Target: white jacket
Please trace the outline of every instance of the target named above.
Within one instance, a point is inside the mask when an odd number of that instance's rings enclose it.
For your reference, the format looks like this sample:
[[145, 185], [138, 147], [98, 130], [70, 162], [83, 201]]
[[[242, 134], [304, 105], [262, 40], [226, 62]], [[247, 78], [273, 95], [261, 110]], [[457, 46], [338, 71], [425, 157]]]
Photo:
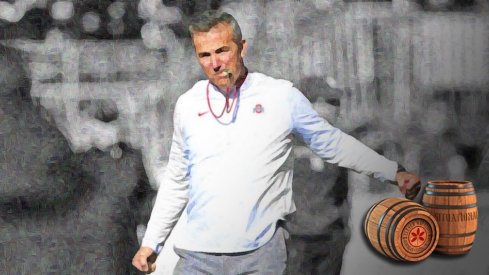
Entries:
[[210, 106], [218, 116], [224, 105], [224, 96], [212, 85], [208, 85], [208, 81], [200, 81], [178, 99], [175, 109], [173, 140], [165, 175], [161, 177], [161, 184], [142, 245], [158, 250], [158, 246], [164, 242], [185, 207], [188, 218], [181, 238], [174, 243], [176, 247], [193, 251], [221, 253], [243, 252], [258, 248], [270, 240], [275, 230], [276, 222], [296, 210], [292, 198], [293, 156], [292, 151], [292, 134], [300, 135], [313, 151], [325, 160], [383, 180], [394, 180], [398, 164], [387, 159], [331, 125], [317, 114], [303, 94], [288, 81], [275, 79], [259, 73], [249, 73], [241, 88], [233, 110], [219, 119], [215, 118], [209, 110], [206, 92], [208, 86]]

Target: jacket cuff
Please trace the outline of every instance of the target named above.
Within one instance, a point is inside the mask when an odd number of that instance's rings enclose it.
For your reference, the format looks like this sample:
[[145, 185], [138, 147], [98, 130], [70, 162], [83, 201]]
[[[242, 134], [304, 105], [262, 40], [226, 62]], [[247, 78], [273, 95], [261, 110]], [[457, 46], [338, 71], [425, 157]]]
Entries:
[[148, 247], [152, 249], [156, 254], [159, 254], [161, 251], [163, 247], [163, 245], [157, 242], [152, 240], [146, 239], [143, 238], [141, 246], [144, 247]]

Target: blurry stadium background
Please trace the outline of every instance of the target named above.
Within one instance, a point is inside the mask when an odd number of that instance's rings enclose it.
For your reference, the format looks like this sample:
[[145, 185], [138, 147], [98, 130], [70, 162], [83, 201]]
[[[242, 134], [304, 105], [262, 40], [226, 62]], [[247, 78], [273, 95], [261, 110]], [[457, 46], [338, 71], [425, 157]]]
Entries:
[[[489, 267], [483, 256], [489, 246], [489, 239], [481, 233], [488, 229], [489, 151], [489, 3], [484, 0], [408, 0], [374, 1], [335, 0], [245, 1], [208, 0], [72, 0], [2, 0], [0, 4], [0, 88], [3, 93], [21, 88], [28, 91], [34, 105], [46, 111], [38, 114], [58, 129], [72, 152], [94, 158], [105, 164], [88, 168], [93, 173], [118, 174], [121, 160], [130, 159], [135, 172], [128, 177], [101, 177], [107, 186], [125, 186], [122, 197], [136, 200], [140, 208], [127, 210], [126, 216], [136, 215], [127, 230], [141, 238], [157, 186], [158, 167], [164, 169], [171, 140], [173, 106], [179, 96], [204, 76], [195, 60], [192, 45], [185, 26], [193, 15], [207, 9], [223, 9], [236, 17], [250, 46], [246, 64], [249, 69], [293, 81], [313, 103], [318, 112], [334, 124], [383, 154], [422, 176], [423, 180], [444, 178], [473, 180], [480, 197], [480, 236], [470, 255], [450, 261], [435, 257], [415, 266], [396, 265], [375, 256], [361, 236], [360, 226], [364, 213], [371, 204], [387, 196], [400, 196], [394, 188], [349, 171], [341, 196], [346, 239], [350, 239], [345, 251], [342, 274], [469, 274], [465, 267], [471, 266], [470, 274], [489, 274]], [[81, 273], [84, 258], [77, 257], [76, 247], [66, 265], [52, 264], [55, 251], [29, 255], [31, 245], [42, 252], [49, 244], [42, 239], [43, 232], [59, 225], [55, 223], [36, 233], [41, 239], [31, 238], [28, 223], [37, 224], [27, 216], [15, 227], [12, 221], [23, 212], [0, 216], [0, 255], [0, 269], [9, 274], [50, 274]], [[341, 173], [318, 160], [308, 149], [300, 146], [294, 152], [297, 158], [296, 181], [307, 183], [294, 185], [295, 198], [302, 216], [293, 234], [314, 235], [305, 224], [318, 224], [331, 202], [322, 205], [319, 197], [314, 207], [307, 204], [311, 195], [326, 196], [337, 189], [337, 178]], [[124, 274], [136, 272], [130, 265], [130, 258], [137, 246], [135, 239], [130, 249], [112, 244], [105, 255], [106, 265], [86, 269], [88, 273]], [[158, 272], [170, 272], [175, 257], [166, 251], [168, 260]], [[5, 112], [0, 110], [1, 131], [10, 127]], [[10, 200], [4, 195], [0, 192], [1, 209], [11, 209]], [[116, 211], [116, 204], [105, 205], [95, 200], [95, 208]], [[60, 233], [55, 238], [53, 247], [70, 238]], [[311, 172], [325, 175], [305, 179]], [[111, 226], [111, 221], [106, 221], [100, 230]], [[35, 258], [47, 264], [33, 265]], [[305, 265], [321, 265], [320, 259]], [[111, 251], [125, 248], [123, 253]], [[66, 228], [56, 231], [68, 233]]]

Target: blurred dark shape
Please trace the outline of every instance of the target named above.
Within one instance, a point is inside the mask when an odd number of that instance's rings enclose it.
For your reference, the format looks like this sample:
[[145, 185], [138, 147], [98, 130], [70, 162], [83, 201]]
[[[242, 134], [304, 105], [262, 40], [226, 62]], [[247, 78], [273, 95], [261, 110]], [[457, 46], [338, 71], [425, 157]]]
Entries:
[[110, 122], [116, 120], [119, 114], [118, 109], [116, 103], [112, 100], [101, 99], [99, 100], [80, 100], [79, 105], [80, 111], [85, 113], [89, 116], [104, 122]]
[[[0, 269], [3, 274], [137, 274], [131, 265], [131, 260], [139, 245], [137, 240], [136, 231], [137, 221], [148, 222], [141, 218], [149, 216], [148, 209], [144, 194], [140, 195], [141, 199], [133, 199], [135, 190], [140, 189], [139, 185], [147, 185], [140, 152], [122, 146], [123, 156], [115, 161], [108, 153], [93, 149], [83, 154], [73, 154], [67, 142], [59, 131], [40, 116], [43, 107], [30, 100], [29, 94], [30, 84], [24, 71], [19, 70], [19, 74], [15, 80], [10, 79], [11, 86], [0, 85], [0, 202]], [[1, 48], [0, 68], [8, 72], [22, 67], [22, 60], [11, 63], [4, 56], [15, 57], [16, 53], [9, 49]], [[146, 187], [141, 193], [153, 194]]]
[[302, 91], [305, 96], [312, 102], [315, 102], [319, 97], [323, 97], [327, 103], [333, 106], [340, 106], [340, 100], [343, 94], [342, 90], [332, 87], [328, 84], [326, 76], [322, 77], [305, 77], [301, 79], [298, 85], [298, 89]]
[[148, 178], [144, 169], [140, 169], [136, 188], [134, 188], [129, 198], [130, 203], [136, 224], [139, 225], [139, 224], [146, 225], [148, 223], [153, 206], [153, 200], [156, 196], [157, 192], [150, 186]]
[[45, 38], [47, 31], [53, 27], [53, 21], [47, 9], [33, 8], [35, 9], [28, 10], [19, 22], [13, 23], [7, 22], [0, 19], [0, 39], [5, 39], [24, 38], [40, 40]]
[[0, 72], [0, 96], [5, 94], [20, 93], [23, 98], [29, 97], [30, 85], [30, 80], [27, 74], [27, 64], [23, 61], [20, 53], [16, 50], [9, 48], [0, 45], [0, 63], [1, 67]]
[[296, 159], [294, 171], [293, 196], [297, 209], [295, 213], [291, 214], [288, 218], [286, 226], [290, 234], [288, 242], [288, 274], [340, 274], [344, 249], [350, 238], [350, 230], [347, 225], [350, 213], [350, 207], [347, 200], [348, 190], [347, 170], [331, 164], [325, 164], [325, 169], [319, 172], [310, 170], [310, 159]]
[[454, 12], [461, 11], [459, 12], [473, 11], [478, 8], [479, 3], [475, 0], [417, 0], [423, 10], [428, 11], [436, 12], [443, 11], [449, 11]]
[[[350, 238], [350, 230], [347, 225], [350, 213], [350, 206], [347, 199], [348, 193], [348, 173], [346, 169], [335, 165], [326, 163], [307, 149], [302, 141], [296, 140], [296, 146], [303, 149], [297, 153], [294, 165], [293, 197], [297, 210], [287, 217], [286, 227], [291, 237], [287, 240], [288, 254], [288, 274], [340, 274], [344, 250]], [[299, 87], [314, 106], [321, 97], [327, 103], [318, 107], [325, 108], [331, 108], [334, 112], [328, 114], [335, 118], [338, 114], [342, 92], [343, 91], [330, 87], [325, 78], [309, 77], [300, 82]], [[321, 114], [325, 110], [316, 110]], [[323, 165], [317, 165], [319, 161]]]
[[176, 7], [181, 8], [179, 9], [183, 11], [184, 15], [194, 15], [209, 9], [218, 9], [222, 1], [223, 0], [198, 0], [200, 1], [194, 0], [164, 0], [162, 1], [165, 6]]
[[392, 0], [342, 0], [347, 3], [358, 2], [392, 2]]
[[288, 261], [287, 274], [294, 275], [306, 274], [317, 275], [324, 274], [339, 275], [341, 271], [344, 250], [350, 238], [350, 231], [347, 225], [339, 221], [331, 224], [327, 231], [330, 233], [319, 235], [291, 235], [287, 242], [288, 254]]
[[475, 169], [480, 163], [482, 159], [483, 149], [484, 144], [470, 144], [464, 141], [460, 136], [459, 130], [455, 128], [450, 128], [444, 133], [443, 138], [449, 140], [454, 143], [456, 147], [457, 153], [463, 156], [467, 161], [469, 170]]
[[[369, 129], [371, 129], [374, 127], [370, 124], [362, 124], [362, 125], [355, 127], [349, 134], [357, 139], [361, 140], [362, 139], [368, 135]], [[377, 152], [379, 152], [378, 150]]]
[[53, 20], [51, 16], [49, 14], [49, 10], [45, 9], [34, 8], [26, 12], [25, 16], [20, 20], [24, 21], [24, 20], [28, 22], [35, 28], [36, 28], [40, 35], [39, 39], [44, 39], [47, 31], [53, 26]]
[[[475, 184], [477, 189], [483, 188], [488, 191], [489, 187], [489, 151], [486, 146], [486, 148], [482, 152], [482, 158], [480, 163], [477, 169], [477, 180], [473, 183]], [[477, 183], [478, 183], [480, 184], [478, 186]]]

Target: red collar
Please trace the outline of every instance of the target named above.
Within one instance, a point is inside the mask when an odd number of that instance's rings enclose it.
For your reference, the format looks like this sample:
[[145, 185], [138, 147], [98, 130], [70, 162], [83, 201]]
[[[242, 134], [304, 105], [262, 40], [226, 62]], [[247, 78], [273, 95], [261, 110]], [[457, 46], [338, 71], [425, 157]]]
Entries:
[[247, 77], [248, 73], [248, 70], [245, 66], [245, 72], [241, 77], [237, 79], [236, 84], [236, 89], [240, 89], [240, 88], [245, 81]]

